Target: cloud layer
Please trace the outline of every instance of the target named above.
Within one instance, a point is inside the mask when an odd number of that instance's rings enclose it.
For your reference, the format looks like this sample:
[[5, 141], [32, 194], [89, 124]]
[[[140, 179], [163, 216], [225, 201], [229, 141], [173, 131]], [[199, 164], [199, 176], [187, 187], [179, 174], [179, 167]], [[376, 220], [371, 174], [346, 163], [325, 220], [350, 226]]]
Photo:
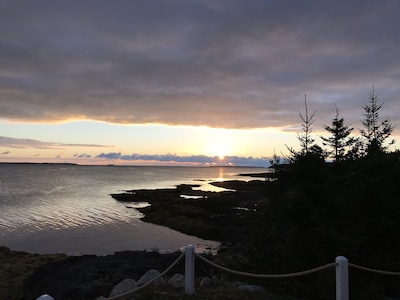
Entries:
[[118, 160], [127, 162], [130, 161], [141, 161], [156, 162], [178, 164], [196, 164], [206, 166], [218, 165], [231, 166], [243, 166], [266, 167], [270, 165], [268, 158], [264, 157], [265, 158], [244, 157], [236, 156], [227, 156], [221, 159], [220, 157], [216, 156], [197, 155], [187, 156], [180, 156], [172, 154], [160, 155], [143, 155], [139, 154], [125, 155], [119, 152], [110, 152], [108, 153], [102, 153], [96, 156], [96, 158], [104, 159], [109, 161]]
[[28, 148], [41, 149], [64, 149], [68, 147], [113, 147], [111, 146], [104, 145], [88, 144], [70, 144], [64, 143], [46, 142], [33, 139], [22, 139], [14, 138], [10, 137], [0, 136], [0, 147], [6, 147], [20, 149]]
[[[137, 162], [178, 165], [193, 165], [210, 166], [214, 165], [237, 166], [244, 166], [265, 167], [269, 166], [269, 159], [266, 157], [258, 157], [226, 156], [222, 158], [215, 156], [197, 155], [181, 156], [174, 154], [160, 154], [156, 155], [138, 154], [123, 154], [120, 152], [102, 152], [97, 155], [93, 155], [85, 153], [76, 153], [72, 155], [73, 162], [78, 162], [83, 159], [83, 160], [90, 159], [98, 162], [100, 161], [112, 163], [118, 160], [118, 164], [129, 164]], [[106, 145], [84, 144], [73, 144], [46, 142], [30, 139], [19, 139], [8, 137], [0, 136], [0, 147], [6, 147], [16, 149], [38, 149], [42, 150], [47, 149], [64, 149], [72, 147], [91, 147], [96, 148], [111, 147]], [[11, 151], [0, 152], [0, 156], [7, 156], [11, 154]], [[55, 157], [58, 158], [63, 158], [62, 152]], [[39, 153], [33, 156], [40, 157]]]
[[400, 73], [400, 40], [398, 36], [400, 5], [398, 0], [334, 1], [309, 0], [303, 1], [256, 1], [234, 0], [208, 1], [193, 0], [115, 1], [96, 0], [62, 1], [39, 0], [35, 1], [1, 1], [0, 6], [0, 119], [41, 122], [62, 121], [70, 119], [88, 119], [119, 123], [158, 123], [176, 125], [203, 125], [228, 128], [289, 127], [299, 123], [297, 111], [302, 109], [304, 94], [307, 94], [309, 106], [317, 111], [317, 123], [329, 123], [335, 114], [335, 103], [350, 123], [358, 123], [362, 116], [362, 105], [366, 100], [374, 82], [384, 104], [385, 113], [395, 124], [400, 120], [399, 83]]

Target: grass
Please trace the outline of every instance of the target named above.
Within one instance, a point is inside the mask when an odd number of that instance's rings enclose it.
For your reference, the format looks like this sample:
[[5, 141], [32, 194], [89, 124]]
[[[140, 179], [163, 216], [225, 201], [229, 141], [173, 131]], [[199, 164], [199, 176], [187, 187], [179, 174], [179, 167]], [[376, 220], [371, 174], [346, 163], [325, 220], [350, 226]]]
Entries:
[[68, 256], [64, 254], [42, 254], [42, 255], [26, 253], [27, 252], [12, 251], [5, 247], [0, 247], [0, 294], [2, 299], [10, 299], [8, 300], [20, 299], [19, 294], [23, 282], [39, 267], [54, 261], [65, 259]]
[[280, 296], [274, 295], [268, 292], [252, 292], [240, 290], [235, 284], [231, 284], [221, 287], [210, 287], [197, 289], [193, 295], [186, 295], [183, 290], [176, 291], [172, 290], [156, 290], [151, 287], [142, 291], [135, 295], [135, 299], [140, 300], [262, 300], [299, 300], [295, 298], [287, 296]]

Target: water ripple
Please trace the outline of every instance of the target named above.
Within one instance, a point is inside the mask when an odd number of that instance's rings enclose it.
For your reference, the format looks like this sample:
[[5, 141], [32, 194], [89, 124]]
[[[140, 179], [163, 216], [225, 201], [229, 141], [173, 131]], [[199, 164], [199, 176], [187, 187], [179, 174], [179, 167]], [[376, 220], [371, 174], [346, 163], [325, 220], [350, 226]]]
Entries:
[[[203, 190], [216, 188], [208, 184], [212, 180], [234, 179], [236, 174], [247, 172], [242, 168], [197, 168], [145, 167], [110, 167], [15, 164], [17, 165], [2, 165], [0, 169], [0, 245], [12, 246], [20, 250], [43, 252], [51, 251], [95, 253], [109, 253], [111, 249], [118, 250], [152, 248], [173, 248], [189, 242], [196, 244], [199, 239], [181, 234], [168, 228], [139, 221], [142, 215], [136, 208], [147, 206], [146, 202], [135, 204], [120, 203], [112, 198], [109, 194], [134, 189], [171, 188], [181, 183], [200, 184]], [[256, 169], [250, 168], [248, 173], [254, 173]]]

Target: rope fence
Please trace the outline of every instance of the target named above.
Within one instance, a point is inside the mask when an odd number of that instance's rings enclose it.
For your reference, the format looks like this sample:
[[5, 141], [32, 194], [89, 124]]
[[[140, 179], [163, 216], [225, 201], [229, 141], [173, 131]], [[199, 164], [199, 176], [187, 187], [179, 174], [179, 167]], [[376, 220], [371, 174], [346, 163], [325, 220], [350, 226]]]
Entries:
[[377, 274], [383, 275], [396, 276], [400, 276], [400, 272], [385, 271], [361, 266], [355, 264], [349, 263], [349, 266], [363, 271], [370, 272]]
[[[347, 257], [340, 256], [336, 257], [335, 262], [326, 264], [315, 268], [303, 271], [283, 274], [258, 274], [239, 271], [230, 269], [226, 267], [217, 264], [198, 254], [194, 254], [192, 259], [193, 259], [192, 265], [194, 266], [194, 258], [197, 258], [210, 265], [216, 268], [229, 273], [242, 276], [257, 278], [273, 279], [278, 278], [288, 278], [308, 275], [314, 273], [322, 271], [330, 268], [335, 267], [336, 279], [336, 300], [349, 300], [349, 267], [355, 268], [364, 271], [371, 272], [382, 275], [396, 276], [400, 276], [400, 272], [384, 271], [365, 267], [350, 263], [348, 263]], [[189, 273], [185, 273], [185, 283], [193, 287], [193, 289], [186, 289], [186, 293], [190, 295], [194, 293], [194, 267]], [[186, 248], [186, 254], [194, 253], [194, 247], [190, 245]]]
[[205, 258], [200, 255], [196, 254], [196, 257], [214, 267], [232, 274], [250, 277], [257, 278], [275, 279], [276, 278], [287, 278], [307, 275], [310, 274], [331, 268], [337, 265], [335, 264], [337, 263], [331, 263], [315, 268], [304, 271], [284, 274], [259, 274], [244, 272], [233, 270], [217, 264]]
[[[107, 298], [103, 299], [110, 300], [121, 300], [126, 299], [131, 296], [136, 292], [148, 286], [166, 274], [185, 256], [185, 292], [188, 296], [194, 294], [195, 286], [195, 258], [199, 259], [213, 267], [232, 274], [249, 277], [270, 279], [281, 278], [287, 278], [303, 276], [329, 269], [335, 267], [336, 271], [336, 300], [349, 300], [348, 269], [350, 267], [364, 271], [382, 275], [396, 276], [400, 276], [400, 272], [386, 271], [360, 266], [355, 264], [349, 263], [346, 257], [340, 256], [336, 257], [335, 262], [326, 264], [315, 268], [303, 271], [283, 274], [261, 274], [244, 272], [231, 269], [217, 264], [196, 253], [195, 253], [193, 245], [188, 245], [179, 257], [168, 267], [161, 273], [147, 282], [128, 292]], [[50, 296], [45, 294], [36, 299], [54, 299]], [[51, 298], [46, 298], [47, 296]]]

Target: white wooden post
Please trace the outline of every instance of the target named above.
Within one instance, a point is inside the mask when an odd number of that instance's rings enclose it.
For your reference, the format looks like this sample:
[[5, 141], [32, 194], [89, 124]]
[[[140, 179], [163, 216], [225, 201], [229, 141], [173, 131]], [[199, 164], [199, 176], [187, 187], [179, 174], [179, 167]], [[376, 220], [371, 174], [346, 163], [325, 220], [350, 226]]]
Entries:
[[185, 293], [188, 295], [193, 295], [195, 290], [195, 263], [194, 246], [190, 245], [188, 245], [185, 249]]
[[348, 261], [346, 257], [342, 256], [338, 256], [337, 258], [336, 256], [336, 300], [348, 300], [349, 298], [349, 286], [348, 265]]

